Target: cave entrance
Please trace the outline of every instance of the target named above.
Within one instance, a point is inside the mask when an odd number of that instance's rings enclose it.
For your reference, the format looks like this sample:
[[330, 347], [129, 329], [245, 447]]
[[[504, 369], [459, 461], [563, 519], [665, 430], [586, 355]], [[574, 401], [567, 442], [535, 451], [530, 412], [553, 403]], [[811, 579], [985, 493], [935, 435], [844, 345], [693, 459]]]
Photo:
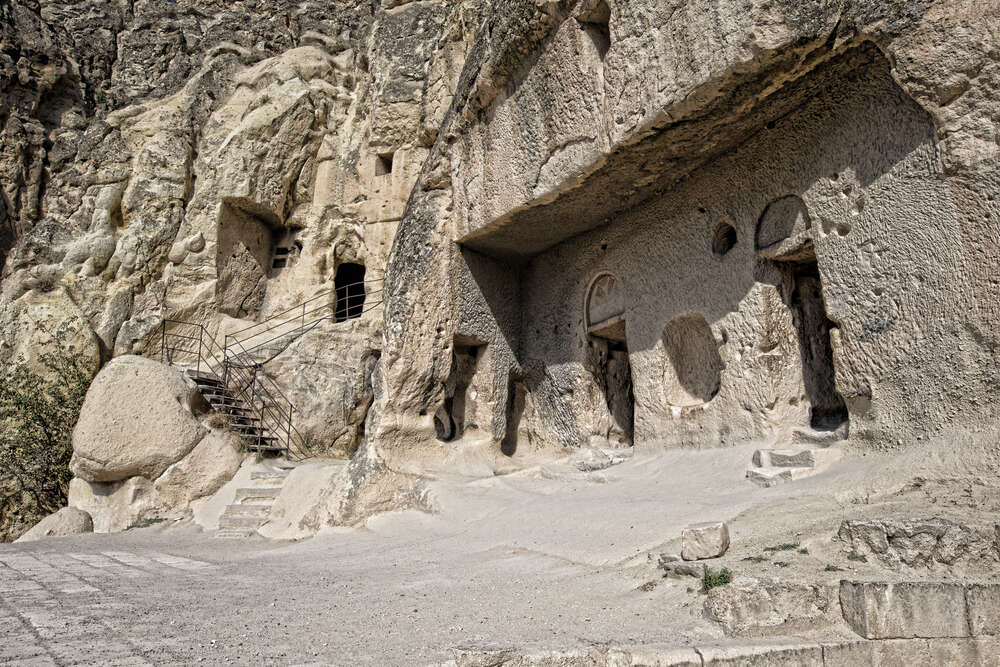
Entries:
[[450, 442], [461, 438], [465, 429], [468, 390], [472, 382], [486, 344], [481, 342], [461, 337], [456, 339], [453, 345], [452, 360], [449, 376], [444, 385], [445, 395], [444, 401], [434, 416], [434, 421], [437, 438], [445, 442]]
[[849, 421], [846, 403], [836, 387], [832, 346], [830, 340], [830, 332], [836, 325], [827, 317], [818, 265], [815, 260], [804, 262], [788, 263], [783, 268], [787, 275], [786, 282], [790, 288], [789, 303], [798, 339], [805, 391], [810, 403], [810, 427], [819, 430], [834, 430]]
[[593, 280], [587, 296], [586, 309], [589, 346], [592, 353], [591, 367], [595, 378], [604, 393], [611, 423], [607, 437], [612, 441], [617, 440], [622, 446], [632, 446], [634, 433], [634, 400], [631, 365], [626, 335], [624, 285], [614, 274], [604, 273]]
[[335, 289], [336, 299], [335, 322], [343, 322], [349, 319], [359, 318], [363, 312], [366, 293], [364, 280], [366, 271], [364, 264], [354, 263], [343, 263], [337, 269], [335, 276]]
[[810, 403], [810, 427], [819, 430], [835, 430], [848, 423], [849, 417], [846, 404], [835, 383], [835, 371], [830, 333], [837, 325], [828, 317], [823, 296], [821, 277], [813, 242], [813, 226], [809, 212], [803, 200], [798, 195], [788, 195], [773, 201], [766, 207], [758, 221], [755, 243], [758, 255], [763, 259], [779, 267], [782, 275], [781, 293], [791, 312], [799, 347], [805, 393]]

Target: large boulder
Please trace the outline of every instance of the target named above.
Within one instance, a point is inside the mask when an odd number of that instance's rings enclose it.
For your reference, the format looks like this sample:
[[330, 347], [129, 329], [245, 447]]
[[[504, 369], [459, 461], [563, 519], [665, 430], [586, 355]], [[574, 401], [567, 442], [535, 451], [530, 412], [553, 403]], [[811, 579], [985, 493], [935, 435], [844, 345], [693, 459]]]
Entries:
[[212, 431], [185, 457], [168, 468], [153, 484], [155, 491], [161, 499], [173, 508], [186, 508], [191, 501], [214, 493], [233, 477], [242, 463], [242, 457], [239, 452], [239, 440], [234, 434], [224, 431]]
[[65, 536], [83, 533], [93, 532], [93, 522], [91, 516], [86, 511], [73, 507], [64, 507], [43, 519], [28, 531], [15, 541], [24, 542], [36, 541], [44, 538]]
[[73, 455], [70, 467], [75, 476], [89, 482], [101, 483], [114, 482], [135, 476], [156, 479], [169, 467], [191, 452], [208, 430], [196, 420], [195, 411], [203, 402], [194, 384], [185, 379], [176, 369], [151, 360], [135, 356], [123, 356], [113, 360], [98, 374], [87, 393], [73, 437]]

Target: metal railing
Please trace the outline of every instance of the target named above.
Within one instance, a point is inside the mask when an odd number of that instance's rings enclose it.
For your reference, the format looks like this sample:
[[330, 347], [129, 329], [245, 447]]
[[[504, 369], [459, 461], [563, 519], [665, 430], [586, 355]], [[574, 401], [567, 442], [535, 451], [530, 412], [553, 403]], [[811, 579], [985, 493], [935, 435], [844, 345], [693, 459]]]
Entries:
[[225, 349], [245, 363], [265, 364], [286, 349], [290, 344], [309, 331], [326, 321], [342, 322], [358, 318], [382, 304], [382, 286], [372, 289], [368, 285], [384, 283], [383, 277], [353, 283], [322, 291], [297, 305], [273, 315], [267, 319], [226, 335], [224, 341]]
[[304, 437], [293, 425], [294, 406], [273, 380], [263, 372], [263, 367], [301, 336], [326, 321], [341, 322], [358, 318], [382, 304], [382, 287], [371, 289], [370, 285], [384, 283], [382, 278], [361, 281], [322, 291], [293, 307], [225, 336], [223, 346], [219, 344], [203, 325], [172, 319], [164, 320], [161, 326], [161, 362], [193, 369], [200, 377], [207, 373], [219, 382], [225, 395], [231, 396], [234, 405], [242, 404], [257, 425], [252, 434], [242, 431], [240, 435], [259, 451], [275, 440], [290, 458], [305, 459], [313, 456]]
[[240, 432], [241, 437], [259, 451], [275, 446], [269, 443], [275, 442], [292, 458], [304, 459], [312, 456], [304, 438], [293, 426], [294, 407], [291, 402], [270, 378], [260, 372], [259, 365], [234, 363], [224, 347], [219, 344], [202, 324], [167, 319], [161, 324], [161, 361], [194, 370], [198, 379], [212, 378], [220, 384], [222, 403], [249, 411], [250, 432]]

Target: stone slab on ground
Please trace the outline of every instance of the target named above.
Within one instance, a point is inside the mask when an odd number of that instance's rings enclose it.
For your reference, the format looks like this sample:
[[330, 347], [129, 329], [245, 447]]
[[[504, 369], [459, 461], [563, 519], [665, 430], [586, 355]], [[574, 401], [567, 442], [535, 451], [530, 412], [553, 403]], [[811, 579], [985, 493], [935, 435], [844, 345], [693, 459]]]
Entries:
[[681, 555], [683, 559], [689, 561], [715, 558], [721, 556], [729, 549], [730, 540], [727, 523], [720, 521], [693, 524], [684, 529], [682, 533], [682, 550]]

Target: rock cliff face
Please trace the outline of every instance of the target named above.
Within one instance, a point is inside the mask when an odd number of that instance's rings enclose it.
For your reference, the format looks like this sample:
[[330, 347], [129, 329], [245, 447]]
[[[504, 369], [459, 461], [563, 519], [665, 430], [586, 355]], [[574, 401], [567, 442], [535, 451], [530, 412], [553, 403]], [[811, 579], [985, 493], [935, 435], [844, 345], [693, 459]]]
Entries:
[[[587, 0], [575, 2], [513, 2], [488, 16], [470, 55], [451, 110], [409, 201], [390, 261], [380, 380], [368, 443], [377, 458], [412, 470], [472, 446], [486, 447], [495, 460], [583, 446], [710, 447], [756, 440], [771, 446], [836, 442], [849, 451], [896, 451], [953, 429], [996, 420], [997, 190], [1000, 158], [997, 140], [998, 10], [978, 2], [835, 1], [819, 3]], [[460, 423], [474, 412], [476, 428], [451, 433], [435, 423]], [[471, 351], [478, 361], [472, 368], [461, 362]]]
[[[383, 267], [406, 199], [447, 107], [478, 20], [476, 2], [245, 2], [155, 0], [130, 3], [12, 2], [2, 8], [0, 187], [4, 190], [0, 215], [0, 359], [28, 358], [50, 344], [55, 323], [74, 334], [74, 349], [93, 358], [95, 370], [112, 357], [127, 354], [160, 355], [159, 329], [167, 319], [199, 323], [218, 339], [313, 298], [309, 309], [336, 311], [341, 278], [360, 285], [350, 327], [283, 351], [271, 366], [297, 371], [277, 379], [296, 399], [322, 385], [329, 401], [312, 398], [305, 435], [319, 450], [352, 451], [372, 391], [354, 380], [361, 359], [378, 354]], [[314, 362], [318, 348], [341, 370], [332, 381], [329, 366]], [[344, 414], [344, 405], [363, 405], [359, 414]]]
[[[354, 456], [341, 483], [318, 500], [310, 524], [351, 523], [373, 511], [421, 501], [420, 475], [475, 454], [497, 469], [579, 447], [713, 447], [754, 440], [773, 445], [841, 442], [848, 451], [895, 450], [953, 428], [996, 418], [1000, 186], [1000, 10], [981, 1], [581, 0], [256, 1], [162, 0], [111, 3], [14, 0], [0, 8], [3, 36], [0, 46], [0, 270], [0, 360], [25, 356], [52, 343], [46, 322], [61, 323], [96, 367], [127, 353], [156, 357], [172, 319], [198, 323], [220, 341], [232, 334], [249, 348], [268, 342], [262, 366], [300, 411], [299, 426], [319, 451]], [[269, 322], [295, 318], [303, 302], [337, 316], [275, 344]]]

